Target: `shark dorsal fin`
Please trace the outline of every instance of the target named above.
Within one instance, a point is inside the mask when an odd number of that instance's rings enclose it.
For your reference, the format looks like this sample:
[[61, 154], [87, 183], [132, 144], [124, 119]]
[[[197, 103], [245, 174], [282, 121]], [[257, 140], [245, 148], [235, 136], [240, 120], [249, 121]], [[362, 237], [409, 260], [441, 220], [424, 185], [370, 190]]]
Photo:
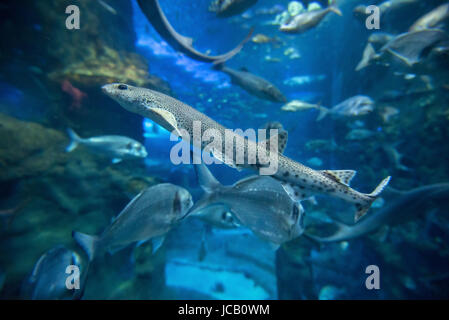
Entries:
[[356, 173], [356, 171], [352, 170], [321, 170], [320, 172], [326, 176], [334, 180], [347, 186], [349, 186], [351, 180], [352, 180]]
[[178, 129], [177, 121], [174, 115], [170, 112], [161, 108], [153, 108], [153, 107], [149, 109], [162, 121], [155, 121], [159, 123], [168, 130], [171, 131], [175, 131], [178, 136], [182, 136]]

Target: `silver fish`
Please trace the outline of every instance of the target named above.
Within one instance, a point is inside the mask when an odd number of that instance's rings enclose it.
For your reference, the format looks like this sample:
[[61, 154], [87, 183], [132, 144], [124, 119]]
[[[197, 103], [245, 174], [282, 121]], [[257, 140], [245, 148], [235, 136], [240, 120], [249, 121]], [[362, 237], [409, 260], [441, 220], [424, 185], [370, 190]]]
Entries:
[[66, 152], [72, 152], [80, 143], [93, 151], [104, 154], [112, 158], [112, 163], [117, 163], [125, 159], [145, 158], [148, 154], [146, 148], [139, 142], [133, 139], [123, 136], [112, 135], [110, 136], [100, 136], [88, 138], [80, 138], [72, 129], [68, 129], [68, 133], [71, 140], [70, 144], [66, 148]]
[[242, 13], [255, 4], [256, 4], [257, 0], [213, 0], [209, 7], [209, 11], [216, 13], [217, 17], [228, 17]]
[[338, 8], [334, 6], [330, 6], [326, 8], [319, 10], [315, 10], [307, 12], [301, 13], [293, 17], [288, 21], [280, 26], [279, 31], [287, 33], [302, 33], [318, 25], [324, 18], [328, 13], [333, 12], [342, 17], [342, 12]]
[[253, 176], [240, 180], [231, 186], [224, 186], [219, 183], [205, 165], [195, 165], [199, 182], [205, 193], [204, 197], [195, 204], [191, 211], [194, 215], [196, 211], [202, 210], [212, 205], [224, 205], [234, 214], [240, 224], [248, 228], [260, 237], [276, 245], [280, 245], [301, 235], [303, 231], [302, 221], [303, 219], [303, 209], [300, 203], [293, 200], [278, 181], [268, 176]]
[[339, 230], [334, 234], [327, 237], [321, 237], [305, 232], [306, 236], [320, 242], [336, 242], [348, 240], [363, 236], [372, 232], [383, 226], [400, 224], [409, 221], [421, 213], [423, 213], [430, 203], [438, 202], [442, 205], [446, 202], [449, 195], [449, 183], [440, 183], [417, 188], [412, 190], [401, 193], [398, 199], [378, 211], [374, 214], [367, 217], [354, 225], [346, 225], [339, 222], [335, 222]]
[[157, 250], [156, 246], [160, 245], [163, 236], [181, 219], [182, 219], [193, 204], [191, 195], [186, 189], [169, 183], [163, 183], [147, 188], [137, 195], [120, 213], [105, 230], [101, 235], [97, 236], [89, 235], [74, 231], [72, 235], [76, 242], [85, 250], [91, 262], [97, 256], [106, 252], [113, 253], [135, 242], [142, 242], [150, 239], [154, 239], [153, 250]]
[[342, 117], [354, 117], [366, 115], [374, 110], [374, 101], [370, 97], [362, 95], [358, 95], [347, 99], [330, 109], [327, 109], [323, 107], [320, 110], [320, 114], [316, 120], [318, 121], [322, 120], [325, 116], [329, 114]]
[[445, 20], [449, 18], [449, 3], [446, 3], [439, 6], [426, 14], [420, 18], [410, 27], [409, 31], [415, 31], [424, 29], [437, 28]]
[[36, 263], [31, 274], [24, 282], [22, 286], [21, 293], [22, 298], [29, 299], [45, 300], [62, 299], [75, 299], [79, 298], [83, 291], [83, 284], [80, 276], [80, 289], [67, 289], [66, 281], [69, 276], [66, 272], [66, 268], [71, 265], [75, 265], [81, 270], [80, 258], [76, 253], [62, 246], [58, 246], [43, 254]]
[[267, 80], [253, 74], [248, 71], [247, 69], [243, 68], [241, 70], [237, 70], [230, 68], [226, 67], [222, 64], [214, 66], [216, 67], [214, 68], [227, 74], [231, 77], [231, 82], [239, 86], [249, 93], [259, 98], [275, 102], [286, 102], [286, 98], [276, 86]]
[[[156, 91], [117, 83], [104, 85], [102, 91], [120, 104], [125, 109], [151, 119], [170, 131], [195, 145], [199, 144], [203, 150], [207, 146], [206, 141], [199, 141], [207, 129], [215, 129], [222, 137], [226, 137], [226, 128], [205, 115], [180, 101]], [[371, 194], [364, 194], [349, 187], [349, 182], [354, 176], [356, 172], [351, 170], [314, 170], [279, 153], [270, 153], [275, 159], [273, 177], [281, 181], [285, 187], [289, 189], [291, 193], [300, 198], [307, 198], [316, 193], [321, 193], [343, 199], [354, 204], [356, 208], [355, 221], [368, 212], [373, 201], [377, 198], [389, 181], [390, 177], [385, 178]], [[266, 145], [257, 142], [246, 138], [230, 130], [231, 137], [235, 142], [232, 147], [226, 146], [225, 139], [221, 138], [222, 144], [213, 150], [213, 156], [231, 167], [238, 169], [246, 168], [259, 171], [267, 164], [259, 160], [254, 164], [246, 163], [237, 165], [235, 146], [243, 146], [244, 154], [267, 154]], [[359, 111], [372, 110], [372, 104], [367, 106], [359, 102], [358, 107]], [[194, 134], [194, 123], [201, 123], [198, 134]], [[363, 101], [373, 101], [366, 97]]]
[[376, 133], [372, 131], [367, 129], [352, 129], [345, 137], [346, 140], [353, 140], [351, 141], [359, 140], [363, 140], [367, 139], [371, 137]]

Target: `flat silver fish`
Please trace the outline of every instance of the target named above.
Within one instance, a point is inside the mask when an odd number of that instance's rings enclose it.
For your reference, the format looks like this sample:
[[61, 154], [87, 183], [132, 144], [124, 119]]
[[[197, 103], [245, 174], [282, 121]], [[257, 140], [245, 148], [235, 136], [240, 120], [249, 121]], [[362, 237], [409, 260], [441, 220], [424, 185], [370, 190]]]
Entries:
[[330, 109], [327, 109], [323, 107], [320, 110], [320, 114], [317, 119], [318, 122], [323, 119], [326, 115], [330, 114], [335, 116], [346, 117], [354, 117], [366, 115], [374, 110], [374, 101], [370, 97], [362, 95], [358, 95], [347, 99]]
[[225, 205], [235, 216], [240, 224], [248, 228], [260, 237], [276, 245], [280, 245], [301, 235], [303, 231], [302, 221], [303, 217], [303, 209], [301, 205], [290, 197], [279, 181], [267, 176], [254, 176], [242, 179], [231, 186], [224, 186], [219, 183], [205, 165], [195, 165], [199, 183], [205, 192], [204, 197], [197, 202], [192, 208], [191, 212], [202, 210], [212, 205]]
[[[192, 198], [189, 192], [184, 188], [168, 183], [163, 183], [147, 188], [137, 195], [120, 213], [105, 230], [101, 235], [97, 236], [88, 235], [78, 232], [73, 232], [73, 237], [76, 241], [85, 251], [91, 261], [97, 256], [106, 252], [113, 253], [133, 243], [153, 239], [159, 242], [164, 235], [177, 223], [182, 219], [193, 204]], [[154, 247], [159, 244], [153, 243]], [[158, 249], [153, 247], [154, 251]]]
[[223, 72], [227, 74], [231, 77], [231, 82], [239, 86], [249, 93], [259, 98], [275, 102], [286, 102], [286, 98], [276, 86], [267, 80], [258, 76], [254, 75], [244, 68], [240, 70], [236, 70], [231, 68], [226, 67], [222, 64], [216, 65], [216, 69]]
[[114, 135], [106, 136], [100, 136], [88, 138], [80, 138], [72, 129], [68, 129], [68, 133], [71, 140], [70, 144], [66, 147], [66, 151], [69, 152], [73, 151], [80, 143], [95, 152], [104, 154], [112, 158], [113, 163], [117, 163], [124, 159], [145, 158], [148, 154], [146, 148], [139, 142], [133, 139], [123, 136]]
[[287, 33], [302, 33], [318, 25], [324, 18], [328, 13], [333, 12], [342, 17], [342, 12], [335, 6], [331, 6], [320, 10], [315, 10], [301, 13], [293, 17], [288, 21], [280, 26], [279, 31]]
[[27, 299], [39, 300], [68, 299], [79, 299], [83, 291], [81, 278], [83, 279], [80, 274], [80, 289], [67, 289], [66, 281], [69, 276], [66, 272], [66, 268], [71, 265], [78, 266], [81, 272], [80, 258], [76, 253], [62, 246], [58, 246], [43, 254], [36, 263], [30, 276], [24, 282], [22, 286], [21, 293], [22, 298]]
[[[187, 140], [192, 144], [201, 146], [201, 150], [208, 146], [206, 141], [201, 141], [204, 132], [209, 129], [213, 129], [221, 135], [221, 144], [212, 150], [213, 156], [227, 165], [237, 169], [247, 168], [260, 171], [267, 165], [258, 159], [253, 165], [247, 162], [243, 164], [237, 164], [237, 158], [236, 146], [242, 147], [243, 154], [267, 154], [266, 144], [251, 140], [229, 129], [226, 135], [226, 128], [204, 114], [174, 98], [153, 90], [117, 83], [102, 86], [102, 91], [120, 104], [125, 109], [151, 119], [159, 124], [169, 131]], [[354, 176], [356, 172], [352, 170], [314, 170], [279, 153], [275, 153], [270, 151], [270, 157], [275, 157], [275, 170], [273, 177], [283, 182], [284, 186], [298, 198], [307, 198], [316, 193], [321, 193], [340, 198], [355, 204], [356, 209], [355, 220], [367, 213], [373, 201], [377, 198], [389, 181], [390, 177], [385, 178], [375, 189], [372, 193], [367, 194], [361, 193], [349, 187], [349, 182]], [[230, 134], [234, 142], [230, 147], [223, 138]], [[194, 123], [199, 123], [198, 133], [194, 135]], [[361, 110], [368, 108], [362, 105]]]

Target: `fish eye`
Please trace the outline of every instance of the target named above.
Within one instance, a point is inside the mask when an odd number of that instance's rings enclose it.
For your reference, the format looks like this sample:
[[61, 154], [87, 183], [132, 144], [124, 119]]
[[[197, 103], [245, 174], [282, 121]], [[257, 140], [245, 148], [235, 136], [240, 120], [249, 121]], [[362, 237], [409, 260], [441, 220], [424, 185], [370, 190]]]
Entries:
[[127, 90], [128, 88], [128, 86], [124, 84], [119, 84], [117, 88], [120, 90]]

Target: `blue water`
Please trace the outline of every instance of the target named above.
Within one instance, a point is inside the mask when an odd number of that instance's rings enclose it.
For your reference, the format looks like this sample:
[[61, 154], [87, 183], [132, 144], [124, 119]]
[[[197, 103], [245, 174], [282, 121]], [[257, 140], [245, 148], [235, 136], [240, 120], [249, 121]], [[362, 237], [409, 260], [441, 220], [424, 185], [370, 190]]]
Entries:
[[[210, 117], [227, 128], [257, 129], [272, 121], [279, 121], [288, 133], [288, 143], [284, 155], [316, 170], [356, 170], [357, 174], [350, 187], [369, 194], [384, 177], [392, 176], [390, 184], [366, 216], [381, 214], [407, 195], [400, 192], [449, 181], [448, 114], [447, 16], [438, 26], [446, 36], [437, 44], [447, 49], [442, 54], [432, 50], [438, 45], [433, 43], [422, 52], [416, 65], [408, 66], [385, 53], [388, 65], [376, 62], [358, 73], [355, 69], [370, 36], [378, 30], [370, 30], [352, 12], [357, 5], [380, 5], [382, 1], [343, 0], [336, 2], [344, 16], [330, 13], [315, 27], [302, 34], [284, 34], [272, 22], [292, 4], [286, 0], [261, 0], [243, 13], [221, 19], [208, 10], [210, 1], [159, 0], [161, 7], [174, 29], [184, 36], [192, 37], [195, 50], [215, 56], [228, 51], [241, 41], [250, 30], [270, 38], [272, 42], [258, 43], [252, 38], [235, 57], [226, 62], [226, 67], [244, 69], [269, 81], [281, 91], [288, 101], [298, 100], [320, 106], [314, 109], [292, 112], [282, 111], [283, 104], [260, 99], [233, 83], [227, 74], [214, 70], [211, 64], [197, 61], [171, 48], [151, 25], [135, 0], [105, 1], [114, 10], [92, 0], [81, 5], [81, 30], [65, 31], [54, 8], [30, 8], [20, 15], [19, 5], [10, 3], [0, 8], [5, 30], [14, 25], [20, 26], [22, 36], [0, 44], [6, 58], [0, 65], [0, 184], [2, 188], [0, 199], [0, 299], [29, 299], [23, 288], [36, 285], [31, 274], [36, 271], [42, 282], [62, 286], [60, 279], [39, 267], [38, 259], [55, 246], [63, 245], [81, 260], [83, 295], [55, 294], [53, 298], [124, 299], [448, 299], [448, 211], [445, 184], [440, 191], [443, 196], [432, 198], [433, 193], [421, 195], [415, 205], [401, 204], [372, 232], [347, 240], [320, 244], [303, 235], [278, 247], [254, 233], [250, 226], [224, 230], [198, 219], [185, 219], [170, 228], [160, 249], [152, 254], [155, 244], [150, 241], [130, 246], [114, 254], [106, 254], [89, 263], [85, 250], [72, 237], [72, 231], [99, 235], [132, 199], [145, 188], [162, 183], [171, 183], [189, 190], [195, 203], [205, 195], [190, 164], [175, 165], [170, 161], [171, 149], [181, 141], [170, 138], [170, 133], [156, 122], [127, 111], [100, 91], [102, 85], [127, 79], [130, 85], [142, 80], [133, 73], [131, 54], [139, 57], [150, 75], [162, 83], [160, 89]], [[327, 236], [336, 231], [339, 223], [354, 225], [352, 204], [319, 193], [315, 199], [303, 201], [306, 232]], [[68, 143], [67, 128], [72, 128], [83, 138], [106, 135], [123, 135], [139, 141], [148, 151], [148, 157], [112, 163], [111, 157], [81, 145], [69, 153], [63, 152]], [[445, 1], [415, 2], [387, 11], [381, 15], [381, 31], [397, 35], [405, 32], [420, 17]], [[316, 120], [321, 107], [330, 108], [355, 95], [368, 95], [376, 102], [369, 115], [330, 115], [321, 121]], [[255, 172], [241, 171], [220, 164], [208, 166], [219, 183], [231, 185]], [[366, 285], [366, 268], [371, 265], [379, 266], [381, 287], [370, 290]], [[349, 139], [347, 135], [355, 130], [369, 131], [366, 138]], [[388, 110], [396, 112], [385, 119]], [[299, 55], [295, 58], [289, 57], [292, 51]]]

